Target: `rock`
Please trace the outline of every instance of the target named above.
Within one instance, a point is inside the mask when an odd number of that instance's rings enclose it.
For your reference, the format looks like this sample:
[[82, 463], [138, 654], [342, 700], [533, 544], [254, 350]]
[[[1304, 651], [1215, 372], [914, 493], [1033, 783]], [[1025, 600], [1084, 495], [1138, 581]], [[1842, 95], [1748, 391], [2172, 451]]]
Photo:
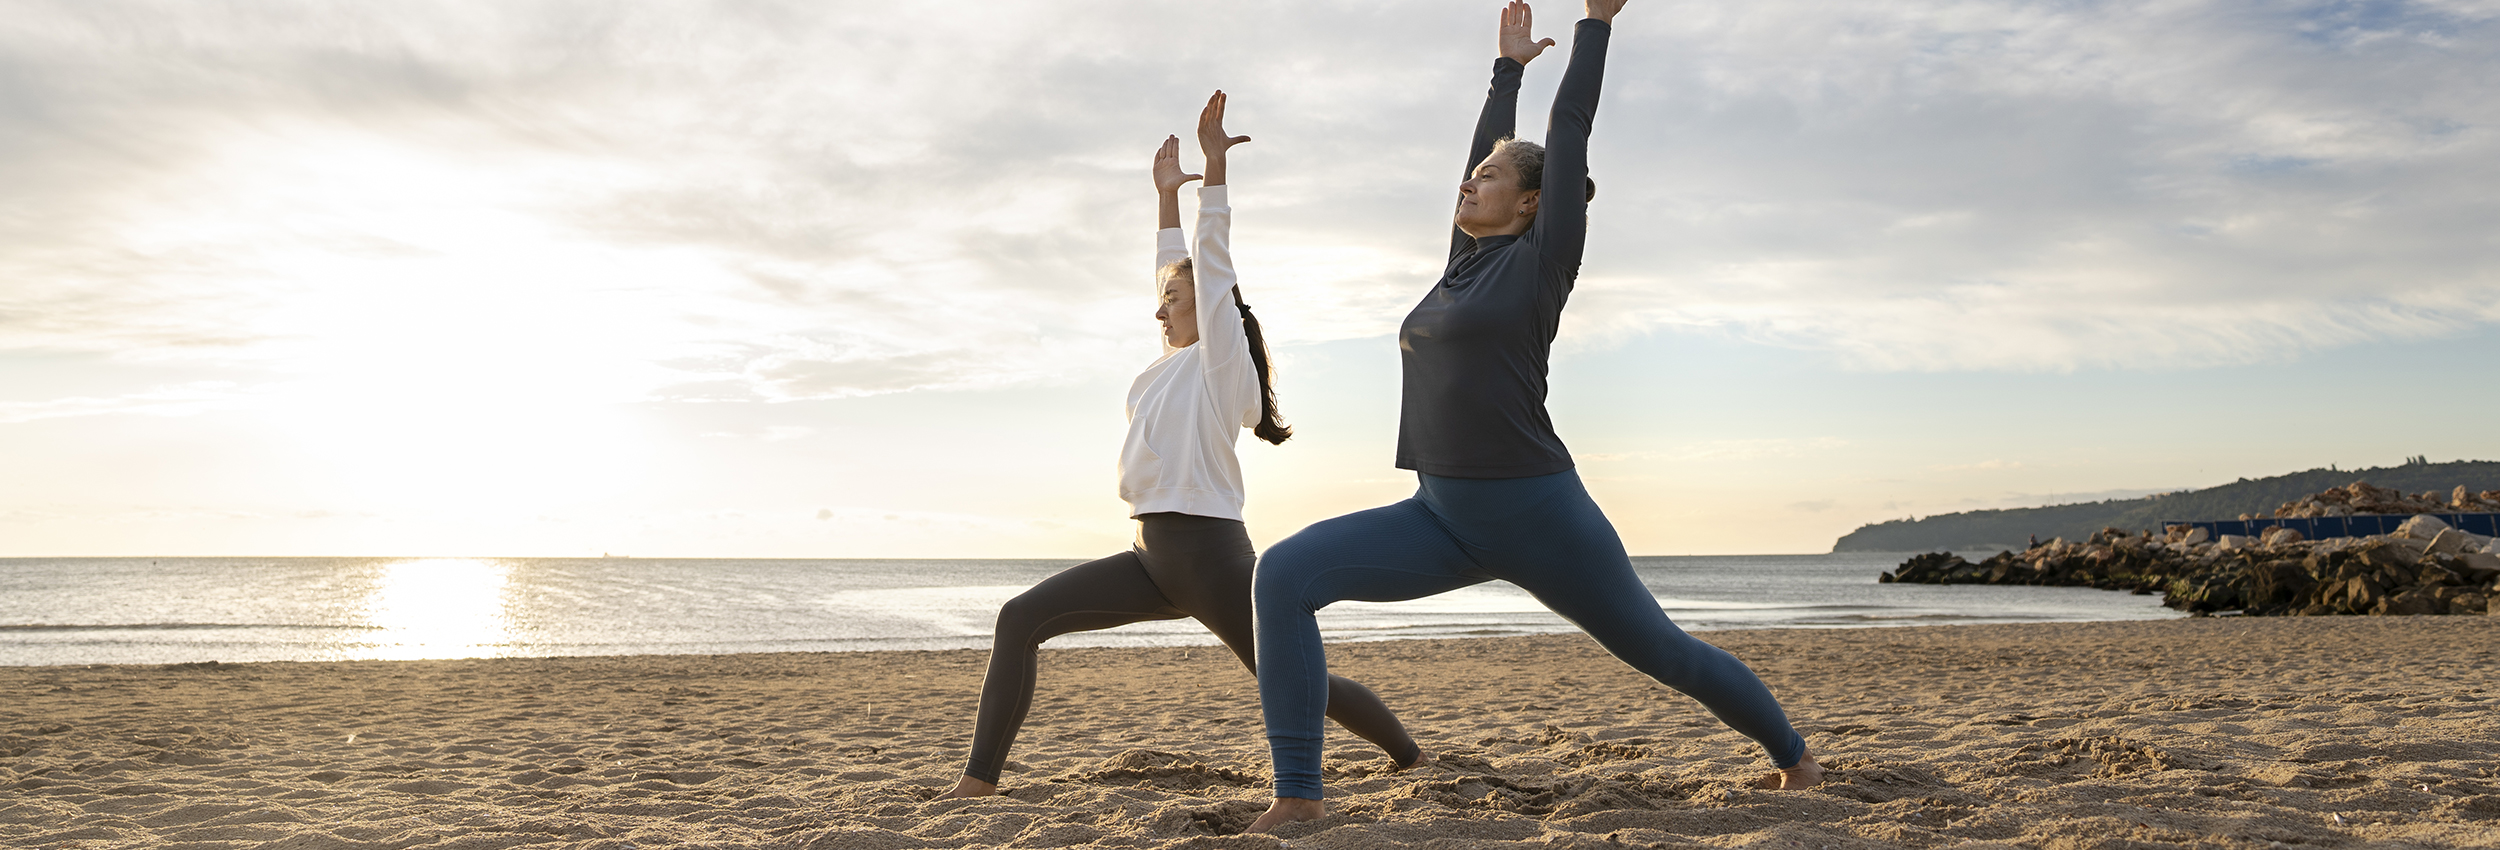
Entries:
[[2174, 578], [2163, 587], [2165, 607], [2187, 611], [2201, 616], [2221, 611], [2245, 608], [2241, 586], [2229, 577], [2213, 575]]
[[2302, 559], [2300, 566], [2311, 578], [2322, 580], [2333, 574], [2335, 569], [2344, 559], [2337, 551], [2313, 551]]
[[2375, 568], [2409, 568], [2420, 560], [2421, 551], [2397, 541], [2380, 539], [2355, 551], [2354, 558]]
[[2188, 546], [2194, 546], [2208, 542], [2212, 536], [2208, 529], [2201, 527], [2196, 527], [2190, 529], [2179, 542]]
[[2298, 530], [2287, 527], [2276, 527], [2265, 530], [2259, 537], [2260, 543], [2265, 546], [2271, 547], [2303, 541], [2305, 537]]
[[2321, 575], [2338, 582], [2359, 576], [2377, 574], [2379, 567], [2356, 555], [2352, 557], [2348, 557], [2337, 563], [2331, 575]]
[[2471, 492], [2461, 485], [2445, 495], [2435, 492], [2409, 494], [2390, 488], [2376, 487], [2362, 481], [2343, 487], [2333, 489], [2285, 503], [2273, 512], [2274, 517], [2316, 517], [2454, 512], [2500, 512], [2500, 491]]
[[2349, 580], [2329, 594], [2323, 601], [2338, 608], [2358, 613], [2368, 613], [2382, 600], [2383, 591], [2380, 585], [2367, 576], [2358, 576]]
[[2391, 594], [2403, 588], [2419, 584], [2420, 580], [2418, 569], [2413, 567], [2383, 567], [2371, 576], [2374, 581], [2387, 592]]
[[2440, 587], [2432, 591], [2438, 605], [2438, 614], [2483, 614], [2487, 596], [2479, 590], [2454, 587]]
[[2458, 554], [2467, 551], [2472, 541], [2469, 534], [2453, 528], [2445, 528], [2436, 534], [2425, 548], [2430, 553]]
[[2477, 582], [2486, 582], [2490, 580], [2491, 574], [2500, 573], [2500, 554], [2484, 553], [2470, 553], [2457, 556], [2456, 561], [2460, 568]]
[[1949, 553], [1938, 552], [1918, 555], [1903, 564], [1896, 574], [1896, 581], [1914, 583], [1945, 583], [1956, 569], [1969, 566], [1965, 559]]
[[[1878, 582], [1895, 583], [2074, 586], [2164, 594], [2163, 605], [2202, 616], [2234, 609], [2251, 616], [2374, 614], [2486, 613], [2500, 598], [2500, 554], [2461, 551], [2480, 538], [2445, 528], [2425, 540], [2396, 535], [2304, 541], [2286, 531], [2271, 530], [2260, 538], [2232, 535], [2218, 545], [2165, 545], [2152, 536], [2105, 529], [2086, 543], [2059, 540], [2019, 552], [1999, 552], [1976, 564], [1948, 552], [1921, 553], [1878, 577]], [[2195, 529], [2174, 525], [2167, 533], [2184, 542]]]
[[2433, 539], [2440, 532], [2451, 529], [2449, 525], [2436, 517], [2425, 514], [2421, 514], [2408, 519], [2397, 528], [2396, 535], [2427, 541]]
[[2385, 598], [2371, 610], [2371, 614], [2391, 616], [2420, 616], [2441, 613], [2443, 607], [2435, 592], [2429, 589], [2415, 588]]
[[2311, 578], [2308, 570], [2299, 562], [2287, 560], [2275, 560], [2249, 567], [2244, 573], [2246, 588], [2245, 601], [2252, 606], [2284, 605], [2294, 601], [2316, 584]]
[[2450, 570], [2436, 562], [2426, 562], [2419, 567], [2416, 583], [2425, 587], [2437, 587], [2455, 585], [2463, 585], [2467, 583], [2466, 577], [2455, 571]]

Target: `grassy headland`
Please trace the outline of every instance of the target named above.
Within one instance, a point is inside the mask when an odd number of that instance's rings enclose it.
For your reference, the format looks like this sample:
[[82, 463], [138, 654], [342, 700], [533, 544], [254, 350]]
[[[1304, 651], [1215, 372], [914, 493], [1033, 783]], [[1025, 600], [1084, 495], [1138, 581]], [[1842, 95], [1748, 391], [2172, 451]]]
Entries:
[[2027, 508], [1971, 511], [1869, 524], [1841, 537], [1834, 545], [1834, 552], [1991, 551], [2023, 548], [2030, 538], [2080, 540], [2107, 526], [2135, 531], [2156, 530], [2163, 521], [2233, 519], [2244, 513], [2268, 515], [2285, 503], [2358, 481], [2409, 492], [2436, 491], [2443, 493], [2461, 485], [2473, 490], [2500, 489], [2500, 461], [2456, 461], [2443, 463], [2411, 462], [2399, 466], [2353, 470], [2315, 469], [2260, 479], [2245, 479], [2214, 487], [2129, 499]]

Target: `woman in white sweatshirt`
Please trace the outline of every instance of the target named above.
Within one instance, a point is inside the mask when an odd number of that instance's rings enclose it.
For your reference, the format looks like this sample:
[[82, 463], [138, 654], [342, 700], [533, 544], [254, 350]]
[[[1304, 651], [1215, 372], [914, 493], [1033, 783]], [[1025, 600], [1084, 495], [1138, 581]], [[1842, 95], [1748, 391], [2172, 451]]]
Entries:
[[[1242, 428], [1280, 445], [1292, 432], [1278, 421], [1259, 324], [1239, 297], [1228, 246], [1230, 211], [1226, 197], [1226, 152], [1250, 138], [1226, 136], [1221, 124], [1227, 96], [1218, 91], [1199, 116], [1198, 137], [1205, 159], [1204, 177], [1180, 171], [1177, 137], [1168, 137], [1154, 159], [1153, 176], [1159, 196], [1158, 273], [1164, 354], [1134, 380], [1127, 401], [1130, 423], [1120, 460], [1120, 491], [1139, 527], [1133, 549], [1062, 571], [1008, 602], [999, 614], [970, 757], [962, 779], [940, 798], [994, 795], [1006, 755], [1033, 699], [1038, 645], [1055, 636], [1146, 621], [1192, 617], [1202, 622], [1255, 674], [1251, 587], [1256, 558], [1242, 523], [1243, 485], [1234, 447]], [[1330, 675], [1326, 716], [1384, 749], [1401, 768], [1419, 762], [1422, 752], [1379, 698], [1361, 684]], [[1178, 194], [1182, 184], [1203, 178], [1193, 258], [1180, 229]]]

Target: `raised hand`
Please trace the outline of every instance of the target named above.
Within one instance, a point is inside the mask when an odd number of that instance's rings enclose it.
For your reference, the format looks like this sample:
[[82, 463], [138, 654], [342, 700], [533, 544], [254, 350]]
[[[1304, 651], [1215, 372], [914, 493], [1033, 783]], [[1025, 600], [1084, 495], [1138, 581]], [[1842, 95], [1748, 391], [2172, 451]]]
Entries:
[[1584, 0], [1585, 17], [1610, 24], [1615, 15], [1625, 6], [1627, 0]]
[[1176, 193], [1186, 182], [1202, 179], [1202, 175], [1183, 172], [1178, 163], [1179, 139], [1175, 136], [1169, 136], [1154, 156], [1152, 171], [1153, 180], [1158, 191], [1166, 195]]
[[1225, 185], [1227, 151], [1230, 147], [1251, 141], [1249, 136], [1229, 136], [1222, 126], [1227, 100], [1227, 94], [1218, 89], [1210, 98], [1200, 115], [1197, 130], [1197, 137], [1206, 162], [1206, 186]]
[[[1543, 50], [1556, 44], [1552, 39], [1535, 40], [1531, 34], [1532, 10], [1524, 0], [1512, 0], [1501, 13], [1498, 39], [1500, 55], [1524, 65], [1540, 55]], [[1608, 0], [1587, 0], [1593, 4]], [[1614, 4], [1619, 8], [1621, 0], [1614, 0]]]

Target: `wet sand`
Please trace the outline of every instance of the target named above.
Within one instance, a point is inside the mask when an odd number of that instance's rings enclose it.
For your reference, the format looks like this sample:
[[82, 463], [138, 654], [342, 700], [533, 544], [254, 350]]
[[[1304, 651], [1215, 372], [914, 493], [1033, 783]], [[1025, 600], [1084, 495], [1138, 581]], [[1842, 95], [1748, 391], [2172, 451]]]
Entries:
[[[1768, 766], [1750, 743], [1576, 636], [1333, 644], [1334, 669], [1373, 685], [1439, 760], [1401, 774], [1361, 741], [1334, 729], [1328, 751], [1331, 817], [1282, 831], [1295, 848], [1938, 847], [2500, 847], [2500, 617], [2332, 617], [1704, 633], [1760, 670], [1833, 774], [1820, 790], [1770, 793], [1741, 785]], [[928, 803], [960, 770], [985, 653], [908, 652], [204, 665], [0, 668], [0, 846], [15, 848], [943, 848], [976, 847], [1272, 848], [1280, 839], [1236, 834], [1265, 805], [1267, 768], [1252, 680], [1224, 652], [1211, 648], [1046, 650], [1041, 691], [998, 798]]]

